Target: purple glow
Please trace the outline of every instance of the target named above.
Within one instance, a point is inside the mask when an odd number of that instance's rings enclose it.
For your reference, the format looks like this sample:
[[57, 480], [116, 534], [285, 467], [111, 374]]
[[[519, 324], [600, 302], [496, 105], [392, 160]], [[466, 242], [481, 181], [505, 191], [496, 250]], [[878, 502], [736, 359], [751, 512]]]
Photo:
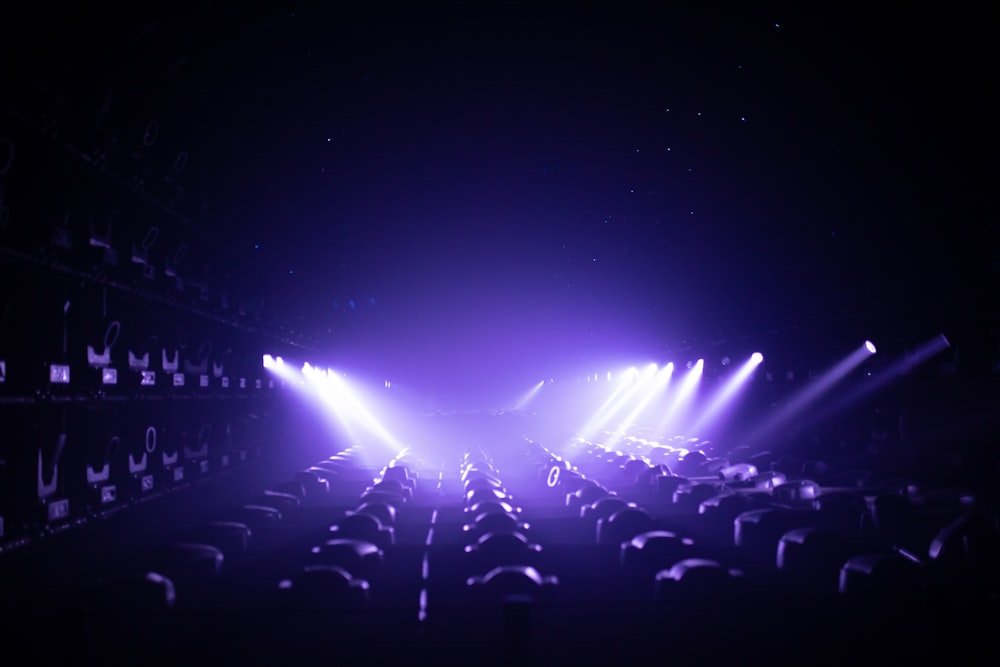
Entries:
[[709, 426], [722, 410], [730, 404], [737, 393], [746, 383], [753, 372], [761, 362], [764, 356], [759, 353], [754, 353], [750, 358], [737, 372], [733, 374], [717, 392], [707, 407], [701, 411], [700, 416], [690, 428], [690, 432], [701, 435], [704, 429]]
[[874, 355], [876, 352], [876, 348], [874, 344], [869, 340], [870, 341], [866, 341], [864, 345], [866, 349], [870, 354]]
[[806, 386], [782, 408], [775, 413], [746, 438], [747, 442], [758, 442], [762, 438], [770, 435], [783, 424], [802, 413], [805, 408], [843, 379], [854, 369], [866, 360], [872, 353], [868, 347], [869, 341], [863, 346], [857, 349], [810, 384]]
[[695, 391], [702, 377], [704, 364], [703, 359], [699, 359], [688, 371], [681, 383], [674, 398], [654, 432], [658, 434], [666, 435], [668, 430], [673, 430], [694, 396]]

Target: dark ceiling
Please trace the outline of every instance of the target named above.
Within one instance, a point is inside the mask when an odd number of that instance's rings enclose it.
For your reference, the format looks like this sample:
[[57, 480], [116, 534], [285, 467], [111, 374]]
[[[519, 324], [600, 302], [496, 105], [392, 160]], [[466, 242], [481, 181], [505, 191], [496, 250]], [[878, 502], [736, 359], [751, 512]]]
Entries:
[[551, 9], [496, 3], [458, 5], [279, 3], [261, 10], [214, 3], [164, 9], [30, 11], [4, 23], [4, 76], [15, 99], [54, 95], [79, 119], [136, 146], [151, 120], [159, 125], [158, 141], [143, 159], [161, 169], [186, 150], [190, 161], [176, 179], [188, 222], [224, 249], [229, 279], [258, 294], [273, 315], [311, 332], [320, 346], [333, 351], [392, 350], [396, 355], [451, 354], [459, 340], [520, 347], [599, 349], [621, 340], [648, 345], [744, 337], [788, 328], [873, 327], [895, 335], [972, 322], [995, 305], [985, 279], [992, 259], [997, 106], [990, 100], [985, 22], [981, 18], [829, 9], [822, 13], [770, 10], [582, 4]]

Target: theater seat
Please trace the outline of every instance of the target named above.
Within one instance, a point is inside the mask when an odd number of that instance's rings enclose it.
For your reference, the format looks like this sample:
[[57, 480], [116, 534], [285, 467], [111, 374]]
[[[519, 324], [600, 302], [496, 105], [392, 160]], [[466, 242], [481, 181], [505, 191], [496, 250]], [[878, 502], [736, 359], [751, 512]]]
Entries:
[[254, 500], [253, 504], [272, 507], [284, 513], [289, 513], [298, 510], [302, 504], [302, 498], [279, 489], [267, 489]]
[[918, 599], [922, 582], [922, 575], [919, 567], [905, 558], [894, 553], [881, 553], [857, 556], [847, 561], [841, 568], [839, 578], [839, 592], [849, 598], [864, 604], [873, 603], [895, 603], [899, 606], [904, 607]]
[[738, 516], [734, 522], [734, 544], [760, 565], [766, 568], [774, 568], [776, 564], [775, 557], [780, 539], [786, 532], [800, 528], [819, 526], [819, 514], [813, 511], [768, 508], [748, 511]]
[[192, 543], [176, 543], [167, 547], [159, 561], [159, 569], [172, 579], [186, 581], [191, 580], [200, 581], [209, 580], [219, 575], [223, 568], [225, 557], [220, 549], [212, 545]]
[[626, 462], [622, 468], [621, 475], [627, 484], [636, 484], [642, 474], [650, 469], [650, 464], [643, 460], [636, 458], [632, 458]]
[[360, 540], [373, 543], [381, 549], [386, 549], [395, 543], [394, 529], [390, 526], [383, 526], [379, 519], [372, 514], [355, 512], [349, 514], [330, 527], [330, 539]]
[[675, 507], [679, 510], [691, 513], [697, 512], [700, 504], [704, 501], [717, 495], [721, 490], [719, 485], [703, 483], [680, 485], [674, 492], [672, 500]]
[[652, 530], [637, 535], [622, 543], [620, 549], [620, 563], [626, 573], [651, 576], [663, 569], [671, 567], [678, 562], [692, 555], [693, 541], [670, 531]]
[[533, 566], [509, 565], [494, 568], [482, 576], [467, 579], [466, 584], [478, 600], [496, 602], [521, 599], [540, 601], [551, 599], [553, 590], [558, 584], [558, 578], [554, 576], [543, 577]]
[[364, 579], [370, 582], [377, 579], [384, 562], [384, 552], [373, 543], [355, 539], [331, 539], [321, 545], [313, 547], [311, 551], [311, 565], [331, 565], [339, 567], [347, 572], [353, 577]]
[[384, 480], [371, 486], [368, 492], [383, 492], [400, 496], [406, 501], [410, 500], [412, 496], [412, 489], [394, 480]]
[[617, 496], [609, 496], [600, 498], [591, 504], [582, 507], [580, 513], [582, 519], [592, 522], [596, 529], [597, 522], [601, 519], [607, 517], [616, 512], [622, 509], [636, 506]]
[[262, 505], [248, 504], [234, 510], [230, 512], [229, 518], [237, 522], [245, 523], [253, 533], [261, 533], [275, 528], [282, 519], [282, 514], [277, 508]]
[[307, 499], [311, 502], [319, 499], [328, 494], [330, 489], [330, 484], [326, 476], [313, 471], [301, 471], [294, 475], [293, 481], [299, 484], [303, 490]]
[[941, 528], [930, 543], [928, 554], [930, 561], [937, 566], [963, 579], [974, 581], [978, 578], [984, 583], [989, 579], [997, 579], [997, 570], [1000, 565], [1000, 536], [995, 528], [982, 513], [975, 512], [963, 515]]
[[820, 512], [822, 523], [848, 537], [860, 535], [863, 517], [867, 511], [867, 504], [864, 496], [859, 492], [826, 492], [817, 497], [812, 503], [812, 507]]
[[676, 490], [680, 487], [692, 483], [689, 479], [683, 476], [661, 475], [654, 478], [655, 488], [655, 494], [658, 498], [666, 500], [668, 502], [673, 502], [673, 497]]
[[490, 532], [503, 533], [523, 532], [529, 529], [530, 525], [522, 521], [515, 515], [508, 513], [483, 513], [476, 516], [473, 522], [464, 525], [463, 530], [471, 539], [478, 540], [480, 536]]
[[837, 533], [827, 528], [813, 528], [797, 529], [787, 532], [780, 538], [776, 556], [776, 564], [779, 571], [790, 579], [796, 590], [836, 593], [838, 585], [840, 568], [849, 555], [846, 541]]
[[396, 465], [384, 469], [381, 475], [383, 480], [397, 482], [412, 489], [415, 487], [415, 475], [405, 466]]
[[355, 511], [355, 513], [367, 514], [376, 518], [383, 527], [394, 527], [396, 523], [397, 513], [397, 509], [393, 506], [387, 503], [381, 502], [366, 502], [360, 504]]
[[306, 490], [301, 482], [293, 479], [276, 484], [268, 491], [289, 495], [295, 498], [299, 504], [306, 499], [307, 495]]
[[334, 565], [310, 565], [305, 567], [302, 572], [293, 578], [280, 581], [278, 585], [281, 600], [290, 609], [295, 611], [310, 610], [326, 611], [341, 610], [356, 610], [366, 608], [369, 603], [369, 582], [363, 579], [354, 577], [348, 570]]
[[213, 521], [197, 527], [191, 532], [189, 541], [192, 542], [213, 545], [223, 552], [227, 558], [239, 555], [248, 549], [252, 533], [251, 529], [246, 523], [235, 521]]
[[475, 504], [465, 509], [465, 513], [471, 517], [476, 517], [481, 514], [500, 513], [507, 513], [516, 515], [520, 513], [521, 509], [514, 506], [507, 502], [499, 500], [487, 500]]
[[465, 502], [466, 506], [471, 506], [484, 501], [501, 500], [507, 500], [507, 495], [498, 488], [484, 488], [468, 491], [465, 495]]
[[488, 477], [475, 477], [468, 480], [464, 483], [464, 489], [466, 493], [474, 491], [484, 490], [488, 491], [495, 490], [502, 491], [502, 486], [499, 481]]
[[107, 613], [124, 614], [151, 612], [163, 612], [173, 608], [177, 599], [173, 581], [167, 577], [156, 572], [147, 572], [142, 574], [117, 577], [106, 581], [100, 586], [94, 602], [97, 610]]
[[596, 482], [588, 480], [588, 484], [578, 489], [572, 493], [568, 493], [566, 497], [566, 506], [571, 510], [578, 514], [583, 506], [592, 504], [601, 498], [610, 496], [612, 494]]
[[598, 519], [596, 529], [596, 539], [598, 544], [608, 544], [619, 545], [624, 541], [630, 540], [637, 535], [655, 529], [655, 522], [652, 516], [642, 509], [631, 507], [626, 507], [605, 518]]
[[390, 505], [398, 510], [406, 505], [406, 499], [402, 494], [392, 493], [385, 491], [377, 491], [371, 490], [366, 492], [361, 496], [359, 501], [361, 504], [370, 503], [382, 503]]
[[738, 570], [725, 568], [717, 561], [699, 558], [690, 558], [678, 562], [668, 569], [661, 570], [655, 577], [655, 593], [658, 600], [665, 602], [681, 601], [686, 602], [697, 601], [702, 604], [716, 602], [720, 599], [730, 597], [738, 592], [743, 573]]
[[772, 496], [776, 502], [791, 505], [800, 505], [811, 502], [821, 495], [821, 488], [816, 482], [809, 480], [798, 480], [779, 485], [772, 490]]
[[506, 565], [536, 565], [542, 547], [537, 544], [530, 543], [526, 536], [518, 532], [489, 532], [480, 536], [475, 543], [467, 545], [464, 550], [477, 571], [482, 572]]

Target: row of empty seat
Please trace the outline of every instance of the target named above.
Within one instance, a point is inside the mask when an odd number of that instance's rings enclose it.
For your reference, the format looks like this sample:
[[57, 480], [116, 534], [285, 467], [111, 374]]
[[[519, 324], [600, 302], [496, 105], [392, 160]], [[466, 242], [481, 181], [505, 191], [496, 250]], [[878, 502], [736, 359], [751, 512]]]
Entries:
[[478, 663], [545, 662], [568, 657], [620, 660], [709, 655], [720, 647], [771, 647], [776, 656], [805, 651], [818, 661], [872, 658], [874, 648], [921, 651], [944, 645], [956, 654], [969, 654], [982, 638], [958, 630], [997, 616], [999, 538], [995, 510], [971, 488], [923, 488], [917, 479], [882, 479], [875, 470], [837, 470], [835, 465], [679, 438], [662, 444], [631, 437], [615, 441], [614, 448], [582, 439], [548, 445], [500, 432], [491, 437], [484, 419], [484, 437], [468, 444], [413, 446], [399, 453], [357, 444], [206, 516], [142, 551], [141, 556], [64, 589], [59, 609], [87, 613], [86, 627], [110, 646], [126, 637], [137, 656], [156, 648], [191, 661], [194, 644], [226, 646], [239, 657], [279, 656], [299, 660], [327, 654], [366, 664], [407, 656], [454, 662], [455, 647], [466, 646]]

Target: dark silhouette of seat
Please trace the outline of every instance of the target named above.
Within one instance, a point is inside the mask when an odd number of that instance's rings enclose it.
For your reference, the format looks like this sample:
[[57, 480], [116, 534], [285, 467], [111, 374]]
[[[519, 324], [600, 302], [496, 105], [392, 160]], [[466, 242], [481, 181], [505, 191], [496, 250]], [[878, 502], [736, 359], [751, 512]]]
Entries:
[[240, 555], [249, 548], [252, 532], [249, 526], [245, 523], [234, 521], [214, 521], [195, 527], [190, 533], [188, 542], [207, 544], [217, 547], [227, 558]]
[[173, 580], [192, 581], [200, 581], [209, 580], [219, 575], [224, 565], [225, 557], [222, 551], [213, 545], [192, 543], [176, 543], [167, 547], [159, 560], [158, 569]]
[[464, 489], [466, 493], [474, 491], [484, 490], [489, 491], [494, 490], [503, 491], [500, 481], [487, 477], [474, 477], [467, 480], [464, 484]]
[[362, 540], [376, 545], [381, 549], [386, 549], [395, 542], [394, 529], [390, 526], [383, 526], [379, 519], [372, 514], [356, 512], [349, 514], [330, 527], [329, 531], [331, 539]]
[[625, 507], [605, 518], [598, 519], [596, 527], [596, 541], [600, 544], [620, 545], [624, 541], [630, 540], [637, 535], [655, 529], [655, 521], [651, 515], [645, 511], [636, 507]]
[[382, 527], [394, 527], [396, 523], [397, 513], [397, 509], [393, 506], [384, 502], [364, 502], [359, 505], [355, 511], [357, 513], [367, 514], [376, 518], [380, 523]]
[[692, 556], [693, 541], [670, 531], [660, 530], [653, 530], [641, 533], [622, 543], [620, 549], [620, 563], [626, 573], [642, 575], [651, 577], [661, 570], [668, 569], [685, 558]]
[[826, 593], [833, 593], [837, 591], [840, 568], [850, 555], [847, 542], [842, 536], [830, 529], [813, 527], [792, 530], [782, 535], [779, 542], [776, 557], [776, 566], [790, 581], [797, 591], [805, 590]]
[[246, 524], [254, 534], [263, 533], [276, 527], [282, 519], [282, 515], [280, 511], [273, 507], [253, 504], [248, 504], [231, 511], [228, 518]]
[[594, 502], [581, 508], [581, 518], [592, 523], [596, 529], [597, 522], [601, 519], [608, 517], [615, 512], [630, 506], [630, 503], [618, 496], [606, 496], [598, 499]]
[[302, 505], [303, 496], [297, 496], [287, 492], [276, 489], [267, 489], [258, 496], [252, 504], [272, 507], [283, 513], [289, 513], [297, 511]]
[[809, 504], [821, 495], [821, 488], [816, 482], [809, 480], [797, 480], [782, 484], [772, 489], [772, 496], [777, 503], [792, 505], [800, 505]]
[[301, 483], [307, 495], [316, 500], [330, 492], [332, 481], [337, 479], [337, 473], [313, 466], [305, 470], [295, 473], [293, 479]]
[[765, 508], [745, 512], [737, 517], [734, 522], [734, 544], [763, 567], [773, 569], [776, 565], [776, 555], [779, 542], [782, 536], [789, 531], [801, 528], [815, 527], [821, 523], [818, 512], [811, 510], [795, 510], [775, 508]]
[[512, 565], [525, 565], [538, 566], [538, 557], [542, 549], [541, 545], [530, 543], [526, 536], [518, 532], [488, 532], [481, 535], [476, 542], [465, 546], [464, 550], [473, 564], [474, 569], [480, 572], [485, 572], [501, 566]]
[[522, 532], [530, 528], [529, 524], [523, 522], [515, 515], [508, 513], [488, 513], [478, 514], [473, 521], [463, 526], [463, 531], [473, 539], [478, 540], [480, 536], [490, 532], [497, 533], [503, 533]]
[[589, 505], [601, 498], [611, 496], [610, 492], [595, 481], [589, 481], [589, 483], [583, 486], [572, 493], [567, 494], [566, 499], [566, 506], [571, 510], [578, 514], [583, 506]]
[[467, 507], [486, 501], [499, 500], [506, 500], [508, 495], [496, 488], [490, 488], [488, 489], [481, 489], [469, 491], [465, 495], [465, 503]]
[[672, 502], [675, 491], [683, 485], [690, 484], [690, 480], [684, 476], [665, 475], [661, 475], [654, 478], [655, 488], [655, 495], [659, 498]]
[[345, 568], [334, 565], [308, 565], [295, 577], [280, 581], [278, 586], [280, 598], [287, 608], [296, 612], [307, 611], [338, 611], [363, 609], [369, 606], [369, 582], [364, 579], [355, 577]]
[[553, 576], [543, 577], [534, 567], [521, 565], [498, 566], [480, 577], [469, 577], [466, 584], [478, 598], [488, 601], [498, 602], [522, 599], [534, 602], [550, 599], [552, 591], [558, 584], [558, 578]]
[[364, 579], [370, 582], [377, 578], [382, 568], [384, 560], [384, 552], [374, 543], [356, 539], [331, 539], [318, 546], [313, 547], [311, 551], [311, 565], [333, 565], [341, 568], [347, 572], [353, 577]]
[[922, 568], [903, 556], [895, 553], [863, 554], [849, 559], [840, 569], [838, 590], [855, 609], [862, 610], [865, 614], [880, 617], [889, 610], [905, 613], [898, 618], [902, 621], [905, 616], [918, 618], [922, 611], [924, 578]]
[[508, 502], [497, 499], [495, 500], [485, 500], [466, 508], [465, 512], [468, 516], [473, 518], [482, 514], [501, 513], [511, 514], [515, 515], [519, 514], [520, 509], [515, 507]]
[[699, 507], [702, 502], [717, 495], [721, 489], [719, 485], [707, 483], [696, 483], [694, 484], [683, 484], [677, 487], [673, 494], [672, 501], [677, 509], [685, 512], [692, 513], [697, 512]]
[[742, 579], [742, 572], [724, 567], [717, 561], [703, 558], [689, 558], [676, 563], [668, 569], [661, 570], [655, 577], [655, 597], [662, 602], [687, 602], [696, 601], [700, 604], [712, 604], [719, 600], [733, 596], [739, 591], [738, 587]]

